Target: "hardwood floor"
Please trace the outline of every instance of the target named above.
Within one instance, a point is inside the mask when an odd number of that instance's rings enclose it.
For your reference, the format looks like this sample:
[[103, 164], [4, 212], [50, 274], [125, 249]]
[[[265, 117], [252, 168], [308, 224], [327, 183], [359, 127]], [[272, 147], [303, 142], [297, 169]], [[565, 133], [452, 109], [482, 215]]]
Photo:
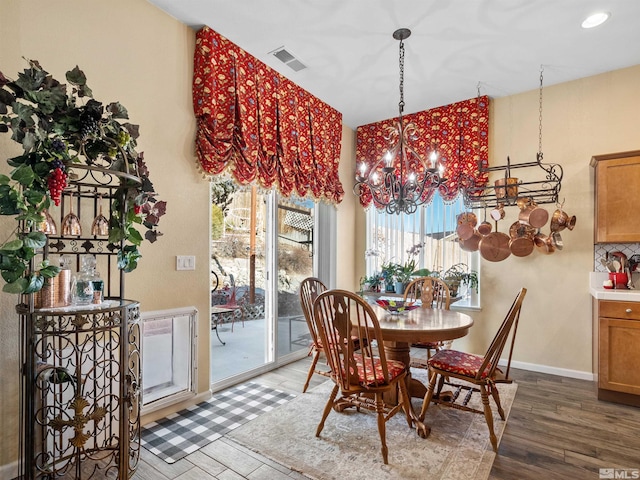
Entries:
[[[557, 479], [568, 480], [599, 479], [599, 468], [640, 469], [640, 409], [598, 401], [594, 382], [580, 380], [513, 369], [513, 376], [519, 385], [517, 393], [489, 480], [522, 480]], [[305, 477], [223, 438], [171, 465], [167, 464], [143, 449], [142, 461], [135, 479], [160, 480], [164, 479], [197, 480], [236, 480], [240, 479], [263, 480], [305, 479]], [[286, 391], [300, 394], [309, 365], [309, 357], [255, 378], [257, 382]], [[326, 378], [315, 375], [309, 388], [324, 382]], [[615, 478], [636, 478], [629, 475]]]

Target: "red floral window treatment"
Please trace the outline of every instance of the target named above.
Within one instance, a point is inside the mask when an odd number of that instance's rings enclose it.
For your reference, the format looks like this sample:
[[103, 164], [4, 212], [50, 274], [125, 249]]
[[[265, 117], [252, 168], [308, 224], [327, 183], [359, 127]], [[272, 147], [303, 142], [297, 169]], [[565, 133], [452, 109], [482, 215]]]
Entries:
[[[403, 125], [413, 122], [417, 128], [416, 140], [411, 145], [418, 153], [426, 158], [433, 146], [437, 148], [440, 158], [444, 160], [446, 168], [443, 177], [447, 179], [446, 187], [440, 189], [440, 193], [445, 201], [451, 201], [459, 195], [460, 186], [485, 186], [488, 179], [488, 173], [480, 173], [479, 164], [484, 168], [488, 167], [488, 137], [489, 99], [486, 95], [452, 104], [404, 116]], [[368, 170], [389, 151], [388, 128], [398, 125], [398, 118], [394, 118], [357, 127], [356, 156], [357, 166], [364, 162]], [[362, 189], [359, 200], [362, 206], [366, 208], [372, 203], [372, 197], [368, 189]], [[429, 202], [435, 192], [429, 192], [425, 201]], [[396, 168], [399, 168], [399, 158], [396, 158]], [[381, 206], [375, 203], [376, 209]]]
[[284, 197], [296, 194], [302, 197], [311, 197], [338, 204], [345, 194], [338, 175], [342, 130], [342, 115], [208, 27], [204, 27], [197, 33], [194, 60], [193, 96], [194, 110], [198, 126], [196, 142], [198, 160], [203, 170], [210, 175], [229, 173], [242, 185], [256, 182], [262, 187], [268, 189], [276, 187]]

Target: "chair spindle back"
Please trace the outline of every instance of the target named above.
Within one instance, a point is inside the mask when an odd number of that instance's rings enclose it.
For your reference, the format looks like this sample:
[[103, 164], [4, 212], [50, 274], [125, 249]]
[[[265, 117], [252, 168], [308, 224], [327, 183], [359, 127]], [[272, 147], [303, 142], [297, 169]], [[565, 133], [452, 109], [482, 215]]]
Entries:
[[[328, 290], [318, 296], [314, 303], [314, 320], [322, 340], [328, 362], [333, 375], [343, 392], [347, 392], [356, 387], [368, 386], [372, 389], [388, 385], [389, 374], [382, 342], [382, 336], [378, 320], [374, 311], [363, 299], [354, 293], [343, 290]], [[374, 357], [378, 357], [385, 381], [377, 379], [373, 369]], [[356, 354], [364, 367], [358, 373]], [[356, 351], [354, 347], [356, 343], [360, 348]]]

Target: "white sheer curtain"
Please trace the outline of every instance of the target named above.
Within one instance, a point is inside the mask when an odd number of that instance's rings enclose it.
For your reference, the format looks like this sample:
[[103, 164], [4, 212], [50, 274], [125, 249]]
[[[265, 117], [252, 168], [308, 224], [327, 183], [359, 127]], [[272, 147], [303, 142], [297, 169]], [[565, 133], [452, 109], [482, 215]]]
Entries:
[[[383, 264], [389, 262], [403, 264], [410, 259], [412, 247], [422, 244], [418, 255], [414, 256], [417, 268], [426, 268], [431, 271], [442, 272], [454, 265], [460, 263], [466, 264], [470, 270], [478, 271], [479, 263], [479, 252], [466, 252], [459, 247], [456, 234], [457, 216], [466, 210], [461, 196], [454, 203], [445, 204], [437, 194], [430, 205], [422, 205], [414, 215], [402, 215], [390, 214], [371, 208], [367, 211], [367, 227], [366, 272], [367, 276], [380, 271]], [[481, 222], [481, 212], [475, 212]]]

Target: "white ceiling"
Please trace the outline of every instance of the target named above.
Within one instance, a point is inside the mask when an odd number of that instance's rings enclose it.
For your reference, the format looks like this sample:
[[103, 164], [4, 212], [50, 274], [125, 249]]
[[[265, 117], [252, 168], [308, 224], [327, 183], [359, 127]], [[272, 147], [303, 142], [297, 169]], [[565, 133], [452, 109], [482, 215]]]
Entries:
[[[352, 127], [393, 117], [398, 113], [399, 90], [398, 41], [391, 36], [397, 28], [408, 27], [413, 33], [405, 42], [405, 113], [411, 113], [475, 97], [479, 84], [481, 94], [496, 98], [539, 88], [541, 65], [546, 86], [640, 64], [640, 0], [147, 0], [185, 24], [197, 29], [207, 25], [342, 113], [344, 123]], [[296, 72], [268, 53], [283, 46], [309, 68]], [[581, 21], [592, 12], [609, 11], [612, 17], [604, 25], [588, 30], [580, 28]]]

